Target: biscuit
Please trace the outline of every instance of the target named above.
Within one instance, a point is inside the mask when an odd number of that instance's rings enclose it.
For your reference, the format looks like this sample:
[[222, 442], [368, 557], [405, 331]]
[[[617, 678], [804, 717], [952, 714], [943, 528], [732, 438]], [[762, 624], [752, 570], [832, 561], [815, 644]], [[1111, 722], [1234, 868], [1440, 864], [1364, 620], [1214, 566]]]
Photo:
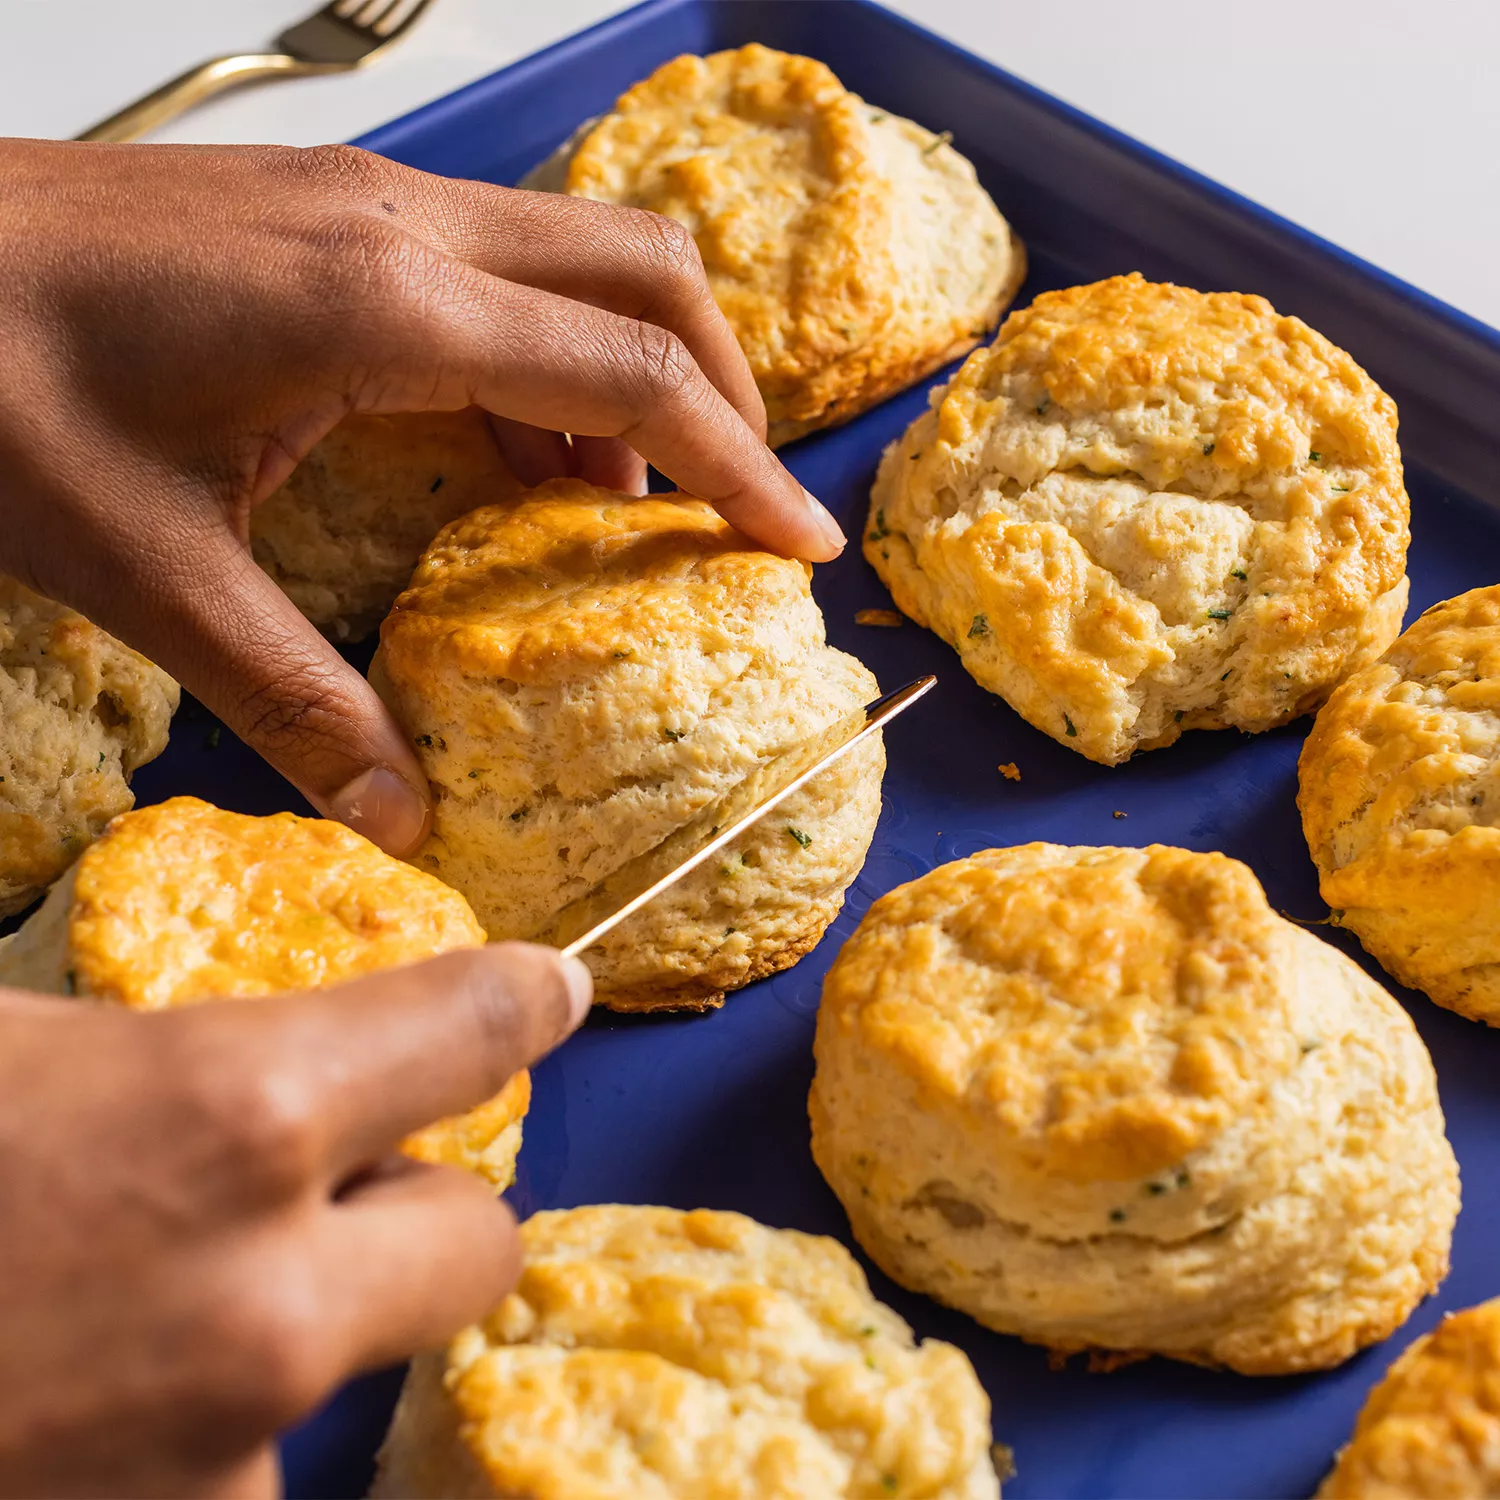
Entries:
[[[412, 737], [435, 796], [431, 837], [412, 858], [466, 896], [492, 939], [533, 937], [561, 910], [683, 825], [763, 763], [877, 697], [876, 679], [856, 660], [828, 646], [806, 565], [758, 549], [699, 501], [679, 497], [639, 499], [567, 479], [546, 484], [512, 507], [482, 509], [450, 525], [433, 543], [384, 625], [370, 678]], [[794, 795], [732, 846], [630, 919], [587, 954], [599, 1002], [616, 1009], [697, 1008], [720, 1003], [724, 993], [788, 966], [817, 943], [862, 865], [878, 817], [883, 748], [873, 737]]]
[[1406, 1012], [1346, 956], [1271, 912], [1251, 871], [1225, 856], [1170, 849], [1069, 848], [1035, 844], [989, 851], [939, 868], [875, 902], [827, 976], [817, 1023], [811, 1112], [814, 1159], [844, 1205], [859, 1244], [898, 1282], [966, 1312], [988, 1327], [1063, 1351], [1150, 1353], [1262, 1375], [1326, 1368], [1392, 1333], [1445, 1275], [1460, 1194], [1429, 1058]]
[[519, 493], [520, 485], [506, 466], [484, 412], [472, 407], [461, 411], [350, 416], [314, 447], [281, 488], [250, 514], [252, 555], [308, 619], [336, 641], [356, 641], [373, 631], [407, 581], [422, 551], [444, 524], [481, 504], [500, 502]]
[[414, 1361], [384, 1447], [373, 1495], [414, 1500], [504, 1496], [546, 1500], [833, 1500], [837, 1497], [923, 1496], [933, 1500], [993, 1500], [1000, 1492], [989, 1454], [989, 1403], [967, 1359], [958, 1349], [933, 1339], [917, 1344], [905, 1322], [873, 1298], [854, 1258], [832, 1239], [765, 1227], [736, 1213], [600, 1206], [538, 1214], [521, 1227], [526, 1262], [520, 1284], [485, 1322], [459, 1333], [447, 1351]]
[[973, 677], [1059, 743], [1105, 765], [1173, 742], [1187, 729], [1265, 730], [1312, 710], [1347, 673], [1380, 655], [1399, 630], [1407, 596], [1408, 514], [1394, 404], [1350, 357], [1296, 318], [1280, 316], [1260, 297], [1151, 284], [1134, 275], [1044, 295], [1006, 321], [991, 346], [976, 352], [883, 458], [874, 487], [864, 552], [904, 612], [951, 643]]
[[1377, 662], [1350, 677], [1321, 711], [1299, 757], [1299, 802], [1305, 835], [1319, 871], [1321, 892], [1342, 925], [1398, 980], [1464, 1016], [1500, 1026], [1500, 918], [1494, 903], [1500, 870], [1500, 585], [1471, 591], [1426, 611]]
[[992, 330], [1025, 277], [1025, 252], [964, 158], [941, 136], [869, 104], [845, 89], [826, 65], [751, 44], [705, 57], [679, 56], [619, 97], [613, 112], [582, 130], [522, 185], [555, 186], [572, 195], [656, 211], [685, 225], [696, 239], [711, 289], [744, 351], [766, 404], [771, 446], [849, 419], [964, 353]]
[[1500, 1303], [1500, 1298], [1446, 1317], [1433, 1332], [1413, 1342], [1367, 1399], [1351, 1439], [1317, 1493], [1326, 1500], [1429, 1500], [1500, 1495]]
[[[255, 818], [224, 811], [192, 797], [179, 797], [122, 815], [80, 859], [0, 954], [0, 982], [44, 993], [86, 996], [147, 1012], [221, 998], [260, 996], [329, 986], [485, 941], [483, 932], [460, 894], [393, 858], [342, 824], [285, 813]], [[498, 1094], [471, 1112], [435, 1123], [401, 1143], [408, 1156], [472, 1169], [502, 1189], [511, 1182], [530, 1096], [530, 1076], [521, 1071]]]
[[177, 684], [153, 664], [71, 610], [0, 575], [0, 918], [22, 910], [59, 876], [115, 815], [131, 807], [130, 774], [163, 752], [179, 697]]

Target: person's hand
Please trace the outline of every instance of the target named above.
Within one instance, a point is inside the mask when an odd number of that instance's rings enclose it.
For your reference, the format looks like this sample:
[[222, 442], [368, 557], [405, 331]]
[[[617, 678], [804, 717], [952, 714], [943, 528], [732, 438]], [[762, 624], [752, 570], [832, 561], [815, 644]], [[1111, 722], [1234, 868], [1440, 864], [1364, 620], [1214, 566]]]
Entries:
[[372, 691], [250, 560], [247, 514], [346, 413], [486, 407], [517, 475], [530, 484], [566, 472], [638, 493], [648, 461], [761, 543], [816, 562], [838, 554], [839, 528], [764, 446], [764, 409], [741, 352], [710, 294], [692, 238], [673, 222], [641, 211], [428, 176], [352, 148], [283, 149], [111, 146], [0, 141], [0, 570], [76, 608], [159, 663], [281, 771], [319, 808], [401, 854], [420, 842], [428, 812], [425, 779], [400, 730]]
[[305, 1414], [347, 1376], [434, 1346], [491, 1309], [514, 1283], [520, 1261], [513, 1216], [483, 1180], [390, 1154], [407, 1132], [476, 1105], [574, 1029], [588, 1009], [591, 987], [586, 967], [546, 949], [514, 944], [454, 954], [310, 995], [211, 1004], [151, 1014], [0, 989], [0, 1495], [272, 1496], [278, 1490], [273, 1434]]

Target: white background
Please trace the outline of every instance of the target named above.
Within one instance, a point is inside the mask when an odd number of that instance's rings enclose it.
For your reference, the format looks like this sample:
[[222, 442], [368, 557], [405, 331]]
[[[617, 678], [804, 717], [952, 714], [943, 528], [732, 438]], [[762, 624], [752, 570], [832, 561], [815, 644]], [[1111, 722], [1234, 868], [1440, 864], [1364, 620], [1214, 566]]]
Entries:
[[[982, 55], [1492, 324], [1500, 326], [1500, 0], [1051, 0], [893, 0], [897, 8]], [[70, 136], [174, 74], [214, 53], [263, 50], [281, 28], [312, 8], [312, 0], [0, 0], [0, 135]], [[431, 12], [399, 46], [361, 75], [272, 83], [210, 104], [161, 133], [160, 139], [310, 143], [348, 138], [619, 9], [607, 0], [435, 0]]]

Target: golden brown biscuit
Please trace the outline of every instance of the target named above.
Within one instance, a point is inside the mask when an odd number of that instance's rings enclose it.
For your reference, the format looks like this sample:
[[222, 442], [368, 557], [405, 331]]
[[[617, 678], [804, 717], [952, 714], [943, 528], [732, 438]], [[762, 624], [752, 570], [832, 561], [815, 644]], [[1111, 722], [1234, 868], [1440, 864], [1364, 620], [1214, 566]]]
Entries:
[[950, 863], [880, 899], [870, 910], [826, 978], [815, 1040], [817, 1071], [810, 1101], [814, 1158], [846, 1208], [857, 1239], [889, 1275], [996, 1328], [1057, 1349], [1151, 1352], [1261, 1375], [1330, 1367], [1391, 1334], [1444, 1276], [1460, 1196], [1430, 1060], [1406, 1012], [1344, 955], [1273, 913], [1251, 871], [1225, 856], [1168, 849], [1067, 848], [1035, 843]]
[[0, 917], [27, 907], [102, 830], [111, 818], [132, 806], [131, 773], [163, 752], [179, 697], [177, 684], [157, 667], [67, 607], [34, 593], [9, 577], [0, 576]]
[[519, 493], [521, 487], [504, 462], [484, 412], [472, 407], [463, 411], [352, 416], [344, 420], [313, 448], [282, 487], [251, 513], [250, 534], [254, 559], [281, 587], [310, 621], [338, 641], [357, 641], [374, 629], [408, 580], [419, 555], [445, 523], [479, 505], [503, 501]]
[[1151, 284], [1134, 275], [1044, 295], [1006, 321], [992, 345], [975, 353], [883, 459], [874, 487], [864, 551], [902, 610], [952, 644], [975, 679], [1060, 743], [1106, 765], [1175, 741], [1187, 728], [1264, 730], [1313, 709], [1346, 674], [1380, 654], [1399, 630], [1407, 596], [1408, 511], [1393, 403], [1343, 350], [1258, 297]]
[[521, 1496], [534, 1500], [834, 1500], [838, 1497], [924, 1497], [928, 1500], [991, 1500], [1000, 1493], [989, 1455], [989, 1403], [965, 1355], [936, 1339], [917, 1344], [905, 1322], [871, 1296], [864, 1276], [849, 1253], [831, 1239], [766, 1228], [736, 1213], [600, 1206], [537, 1215], [522, 1226], [526, 1263], [519, 1286], [483, 1324], [460, 1333], [447, 1351], [414, 1362], [386, 1441], [373, 1494], [410, 1500]]
[[[412, 737], [436, 797], [431, 836], [414, 860], [465, 894], [492, 938], [534, 936], [559, 911], [684, 824], [764, 762], [875, 698], [878, 685], [861, 663], [828, 646], [806, 566], [756, 548], [699, 501], [678, 497], [637, 499], [566, 479], [541, 487], [513, 507], [483, 509], [449, 526], [433, 543], [385, 624], [370, 678]], [[878, 815], [883, 750], [871, 740], [812, 782], [731, 847], [632, 918], [588, 954], [599, 1002], [616, 1009], [703, 1008], [733, 989], [790, 965], [819, 940], [863, 863]]]
[[613, 112], [583, 130], [528, 181], [579, 196], [653, 210], [683, 223], [694, 235], [715, 297], [742, 345], [767, 406], [772, 446], [848, 419], [970, 349], [993, 328], [1025, 277], [1024, 250], [965, 160], [942, 137], [851, 94], [822, 62], [753, 45], [704, 57], [678, 56], [620, 97]]
[[1434, 1332], [1413, 1342], [1366, 1400], [1351, 1440], [1317, 1494], [1327, 1500], [1469, 1500], [1473, 1497], [1500, 1497], [1500, 1302], [1500, 1298], [1446, 1317]]
[[[328, 986], [485, 941], [483, 932], [461, 895], [396, 859], [341, 824], [284, 813], [258, 819], [227, 812], [191, 797], [180, 797], [117, 817], [0, 954], [0, 982], [52, 994], [88, 996], [148, 1011], [222, 998], [259, 996]], [[494, 1098], [467, 1114], [443, 1120], [409, 1137], [401, 1148], [411, 1157], [469, 1168], [503, 1189], [512, 1179], [530, 1092], [529, 1076], [521, 1071]]]
[[1438, 1003], [1473, 1019], [1500, 1026], [1500, 918], [1494, 899], [1500, 875], [1500, 585], [1471, 591], [1426, 611], [1377, 662], [1350, 677], [1320, 713], [1299, 758], [1299, 804], [1306, 836], [1320, 875], [1320, 890], [1338, 920], [1399, 982], [1422, 990]]

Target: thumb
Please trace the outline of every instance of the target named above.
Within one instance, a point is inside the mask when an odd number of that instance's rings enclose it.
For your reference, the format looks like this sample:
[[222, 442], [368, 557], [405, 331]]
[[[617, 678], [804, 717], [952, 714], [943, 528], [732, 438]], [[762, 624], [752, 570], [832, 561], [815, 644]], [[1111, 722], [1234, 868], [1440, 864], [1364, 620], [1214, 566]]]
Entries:
[[196, 557], [179, 557], [154, 573], [150, 606], [133, 614], [131, 640], [169, 672], [297, 788], [324, 815], [348, 825], [394, 855], [407, 855], [421, 843], [429, 827], [430, 805], [427, 781], [401, 728], [367, 682], [303, 616], [251, 559], [248, 549], [226, 529], [208, 539]]

